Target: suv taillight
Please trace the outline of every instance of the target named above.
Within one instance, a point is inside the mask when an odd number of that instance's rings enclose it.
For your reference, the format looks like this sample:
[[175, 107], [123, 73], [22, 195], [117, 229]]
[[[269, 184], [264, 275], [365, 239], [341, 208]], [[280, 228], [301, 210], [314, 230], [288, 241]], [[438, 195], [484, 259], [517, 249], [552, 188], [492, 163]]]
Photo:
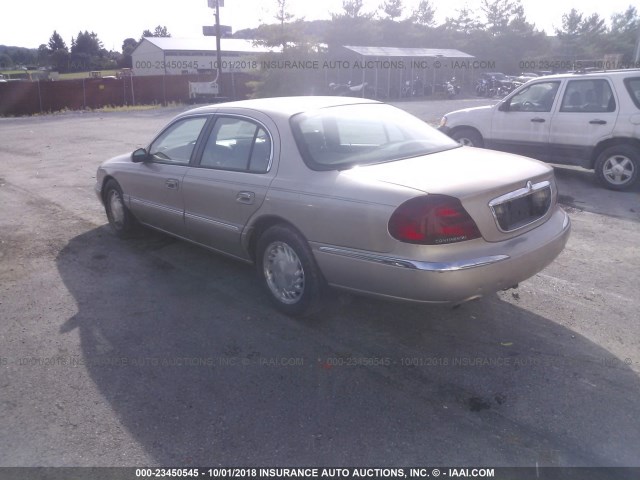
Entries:
[[416, 197], [405, 202], [396, 209], [389, 220], [388, 227], [390, 235], [400, 241], [408, 243], [430, 245], [448, 244], [482, 237], [476, 224], [464, 208], [459, 199], [445, 195], [434, 194], [420, 197]]

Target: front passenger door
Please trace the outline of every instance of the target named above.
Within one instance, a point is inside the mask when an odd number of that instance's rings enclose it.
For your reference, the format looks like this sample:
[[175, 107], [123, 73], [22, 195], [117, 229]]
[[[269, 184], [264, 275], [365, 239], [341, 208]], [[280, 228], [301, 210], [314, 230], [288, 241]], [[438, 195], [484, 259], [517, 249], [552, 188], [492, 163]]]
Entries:
[[560, 81], [541, 81], [524, 88], [499, 105], [493, 113], [490, 138], [484, 143], [487, 147], [546, 160], [548, 153], [551, 120], [558, 89], [560, 85]]

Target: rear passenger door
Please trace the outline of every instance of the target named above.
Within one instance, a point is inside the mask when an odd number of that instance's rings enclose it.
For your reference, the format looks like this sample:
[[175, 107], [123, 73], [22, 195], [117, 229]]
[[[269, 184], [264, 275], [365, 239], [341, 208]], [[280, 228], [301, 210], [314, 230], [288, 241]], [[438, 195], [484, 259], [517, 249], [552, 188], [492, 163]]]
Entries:
[[243, 116], [222, 114], [217, 116], [207, 133], [208, 138], [203, 142], [194, 166], [189, 168], [183, 179], [183, 190], [185, 209], [185, 225], [187, 237], [196, 242], [235, 256], [245, 257], [240, 240], [246, 223], [262, 204], [269, 186], [275, 175], [274, 162], [278, 149], [272, 133], [275, 129], [256, 119]]
[[586, 78], [567, 81], [560, 106], [551, 122], [550, 151], [551, 161], [555, 160], [591, 168], [590, 159], [593, 147], [602, 139], [607, 137], [612, 133], [618, 114], [617, 102], [612, 88], [607, 78]]

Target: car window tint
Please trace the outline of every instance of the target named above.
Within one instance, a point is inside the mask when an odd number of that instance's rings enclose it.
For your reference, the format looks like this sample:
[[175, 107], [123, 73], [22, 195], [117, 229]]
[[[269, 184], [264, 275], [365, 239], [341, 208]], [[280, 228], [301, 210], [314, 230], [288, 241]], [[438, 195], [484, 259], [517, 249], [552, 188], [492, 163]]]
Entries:
[[256, 173], [265, 173], [269, 170], [272, 149], [270, 137], [264, 129], [259, 128], [256, 135], [250, 160], [249, 171]]
[[256, 124], [248, 120], [232, 117], [222, 117], [217, 119], [205, 146], [199, 166], [222, 169], [241, 171], [250, 171], [256, 173], [263, 173], [267, 171], [271, 156], [271, 141], [266, 131]]
[[572, 80], [568, 82], [563, 98], [560, 110], [562, 112], [583, 112], [587, 113], [600, 112], [611, 112], [615, 111], [616, 105], [612, 90], [608, 82], [603, 79], [586, 79], [584, 80]]
[[425, 155], [459, 147], [459, 144], [414, 116], [389, 105], [379, 104], [355, 104], [331, 107], [294, 115], [290, 120], [296, 143], [305, 163], [314, 170], [346, 169], [354, 166], [386, 162]]
[[400, 129], [395, 125], [389, 123], [377, 122], [373, 120], [359, 119], [337, 118], [337, 128], [340, 144], [345, 145], [373, 145], [377, 146], [385, 143], [401, 141], [405, 139]]
[[157, 161], [180, 164], [188, 164], [190, 160], [195, 144], [208, 117], [194, 117], [180, 120], [168, 127], [152, 144], [149, 151], [152, 158]]
[[640, 108], [640, 78], [636, 77], [637, 78], [628, 78], [624, 80], [625, 85], [630, 96], [636, 107]]
[[539, 82], [525, 88], [519, 92], [510, 99], [509, 108], [510, 111], [537, 112], [550, 112], [560, 83], [558, 82]]

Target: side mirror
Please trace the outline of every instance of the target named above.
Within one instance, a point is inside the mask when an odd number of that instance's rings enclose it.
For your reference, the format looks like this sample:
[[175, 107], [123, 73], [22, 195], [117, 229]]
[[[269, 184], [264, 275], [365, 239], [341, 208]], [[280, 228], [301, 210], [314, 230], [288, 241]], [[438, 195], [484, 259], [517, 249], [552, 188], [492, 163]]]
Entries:
[[510, 100], [506, 100], [506, 101], [501, 102], [498, 108], [499, 111], [507, 112], [510, 111]]
[[149, 156], [147, 151], [143, 148], [139, 148], [133, 152], [131, 156], [131, 160], [135, 163], [140, 163], [145, 161], [148, 160]]

